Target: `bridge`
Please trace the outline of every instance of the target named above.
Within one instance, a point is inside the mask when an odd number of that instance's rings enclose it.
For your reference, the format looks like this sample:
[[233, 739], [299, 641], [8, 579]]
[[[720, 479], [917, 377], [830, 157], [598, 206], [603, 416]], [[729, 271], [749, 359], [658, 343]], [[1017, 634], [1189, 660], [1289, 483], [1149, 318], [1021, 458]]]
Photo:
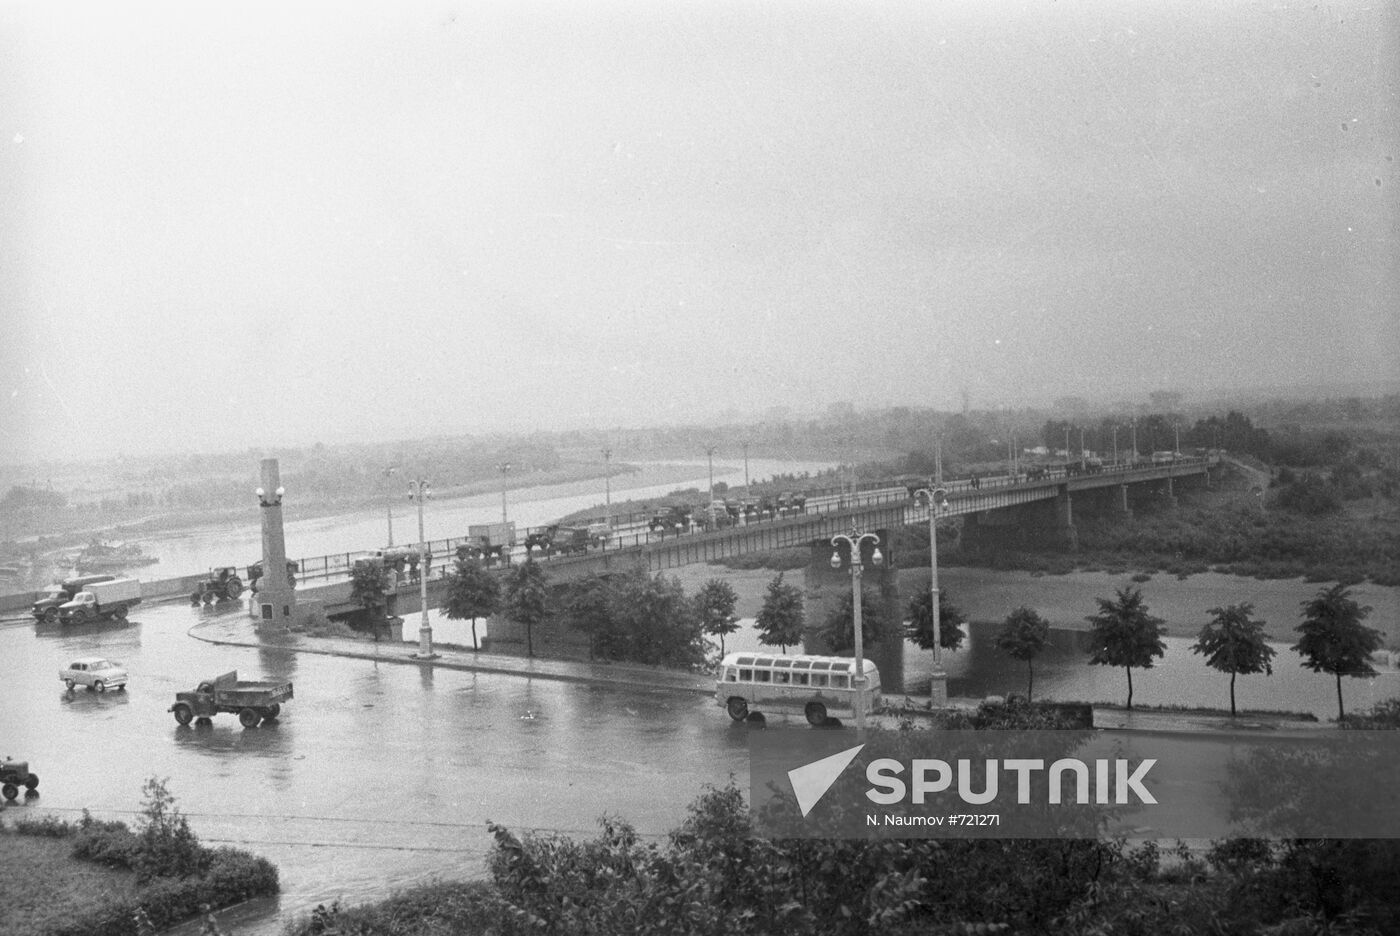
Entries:
[[[581, 553], [533, 557], [545, 565], [550, 582], [564, 582], [642, 566], [653, 573], [694, 563], [709, 562], [733, 556], [809, 545], [855, 528], [873, 531], [929, 521], [929, 505], [913, 498], [910, 485], [892, 486], [888, 482], [854, 491], [825, 493], [808, 497], [801, 513], [750, 520], [721, 528], [677, 534], [651, 530], [634, 518], [626, 519], [595, 547]], [[1209, 484], [1210, 470], [1219, 464], [1218, 456], [1179, 458], [1169, 462], [1114, 465], [1093, 469], [1086, 466], [1062, 466], [1035, 478], [1025, 473], [942, 483], [946, 496], [938, 518], [963, 517], [965, 537], [998, 535], [998, 531], [1039, 531], [1075, 545], [1074, 514], [1076, 503], [1128, 515], [1142, 497], [1164, 498], [1174, 504], [1177, 483]], [[317, 585], [302, 583], [296, 591], [304, 597], [322, 602], [328, 617], [347, 617], [360, 609], [350, 598], [350, 583], [348, 579]], [[420, 583], [415, 579], [396, 584], [391, 613], [403, 616], [420, 611]], [[303, 567], [325, 575], [348, 574], [354, 553], [301, 560]], [[428, 606], [438, 605], [446, 588], [450, 563], [440, 563], [428, 572]], [[452, 556], [461, 538], [426, 543], [428, 553], [434, 557]], [[489, 569], [502, 574], [527, 555], [520, 549]]]

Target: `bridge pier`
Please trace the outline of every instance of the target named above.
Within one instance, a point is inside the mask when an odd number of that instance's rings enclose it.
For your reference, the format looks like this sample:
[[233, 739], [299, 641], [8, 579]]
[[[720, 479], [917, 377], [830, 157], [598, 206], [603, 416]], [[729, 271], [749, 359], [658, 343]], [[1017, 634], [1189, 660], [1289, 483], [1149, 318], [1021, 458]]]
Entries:
[[1056, 512], [1056, 533], [1071, 550], [1077, 550], [1078, 546], [1077, 533], [1073, 518], [1073, 505], [1071, 495], [1067, 487], [1061, 489], [1055, 500]]
[[1129, 485], [1123, 484], [1118, 486], [1119, 500], [1119, 513], [1125, 518], [1131, 518], [1132, 512], [1129, 501]]

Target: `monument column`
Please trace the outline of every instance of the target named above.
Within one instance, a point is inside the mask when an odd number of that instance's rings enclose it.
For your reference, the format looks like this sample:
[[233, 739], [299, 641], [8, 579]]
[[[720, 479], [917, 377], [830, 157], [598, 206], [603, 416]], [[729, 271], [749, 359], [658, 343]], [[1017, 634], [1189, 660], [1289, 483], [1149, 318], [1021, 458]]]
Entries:
[[288, 578], [282, 507], [284, 490], [280, 484], [279, 464], [276, 458], [266, 458], [261, 461], [261, 485], [256, 492], [260, 503], [262, 543], [262, 575], [257, 592], [251, 600], [250, 612], [257, 620], [257, 627], [285, 630], [297, 619], [296, 594]]

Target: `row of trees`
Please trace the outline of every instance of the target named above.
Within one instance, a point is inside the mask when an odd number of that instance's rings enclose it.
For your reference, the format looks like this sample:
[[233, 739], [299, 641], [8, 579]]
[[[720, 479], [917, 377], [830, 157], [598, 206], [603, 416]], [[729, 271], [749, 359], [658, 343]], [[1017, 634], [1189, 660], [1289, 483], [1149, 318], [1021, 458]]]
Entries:
[[[1296, 629], [1301, 637], [1291, 649], [1302, 658], [1302, 667], [1335, 676], [1339, 719], [1345, 718], [1341, 680], [1343, 676], [1367, 678], [1377, 675], [1369, 656], [1383, 645], [1383, 633], [1362, 623], [1372, 609], [1358, 604], [1346, 586], [1339, 584], [1324, 588], [1302, 605], [1303, 621]], [[1118, 590], [1113, 598], [1097, 598], [1099, 611], [1086, 619], [1092, 627], [1093, 643], [1089, 664], [1124, 668], [1127, 679], [1127, 708], [1133, 709], [1132, 669], [1150, 669], [1165, 653], [1162, 619], [1151, 615], [1140, 589], [1130, 587]], [[1230, 676], [1230, 714], [1237, 713], [1235, 688], [1238, 675], [1273, 674], [1272, 661], [1277, 652], [1268, 644], [1264, 629], [1267, 622], [1255, 618], [1252, 602], [1210, 609], [1211, 620], [1200, 631], [1191, 652], [1204, 656], [1208, 666]], [[1049, 642], [1048, 623], [1034, 610], [1023, 606], [1007, 617], [995, 639], [997, 648], [1028, 664], [1028, 698], [1033, 688], [1033, 662]]]

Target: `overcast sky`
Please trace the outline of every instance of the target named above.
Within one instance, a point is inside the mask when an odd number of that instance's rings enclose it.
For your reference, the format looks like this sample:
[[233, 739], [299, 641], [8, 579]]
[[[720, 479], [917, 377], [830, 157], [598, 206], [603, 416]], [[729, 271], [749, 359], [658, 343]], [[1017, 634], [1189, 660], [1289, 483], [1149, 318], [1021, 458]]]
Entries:
[[1396, 167], [1400, 16], [1392, 2], [778, 2], [108, 4], [0, 3], [0, 371], [5, 382], [0, 437], [3, 461], [165, 449], [212, 449], [462, 432], [650, 424], [788, 406], [805, 413], [842, 399], [859, 405], [991, 406], [1074, 394], [1142, 399], [1151, 390], [1400, 379], [1400, 274]]

